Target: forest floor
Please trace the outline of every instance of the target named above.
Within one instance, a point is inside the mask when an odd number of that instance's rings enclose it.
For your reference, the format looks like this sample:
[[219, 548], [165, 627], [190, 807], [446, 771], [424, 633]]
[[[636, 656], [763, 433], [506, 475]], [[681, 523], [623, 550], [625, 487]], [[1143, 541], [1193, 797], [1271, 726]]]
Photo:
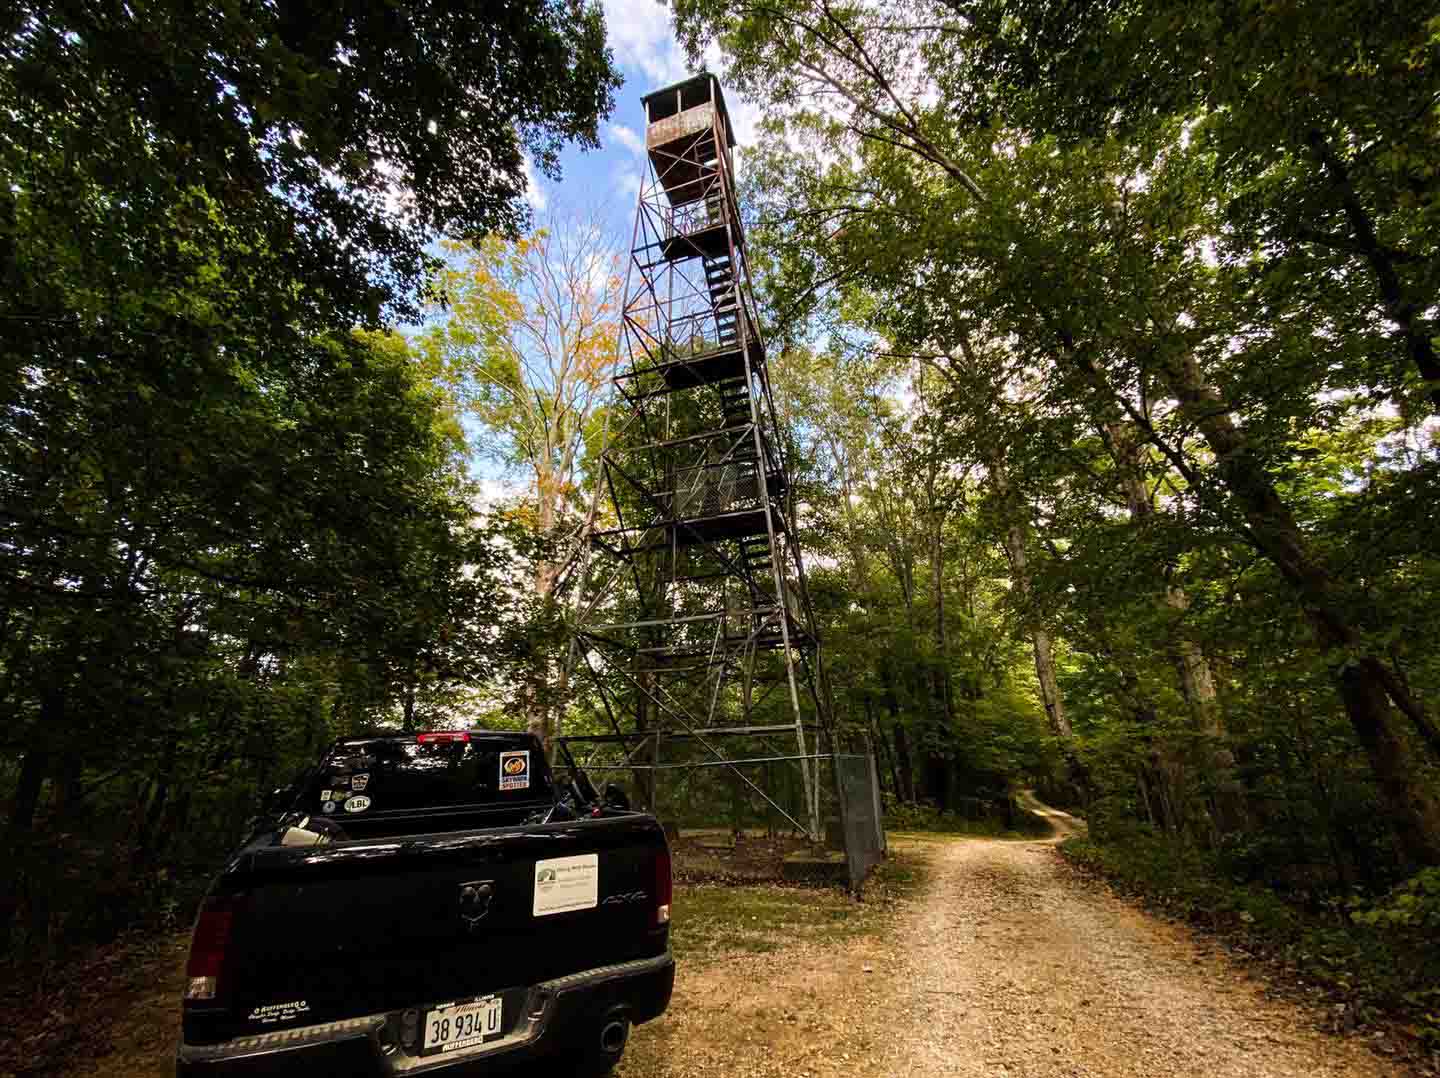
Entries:
[[[699, 1078], [703, 1076], [913, 1078], [984, 1075], [1002, 1078], [1150, 1078], [1155, 1075], [1234, 1076], [1391, 1076], [1413, 1073], [1386, 1042], [1323, 1033], [1320, 1010], [1296, 1002], [1243, 968], [1217, 944], [1179, 925], [1155, 919], [1069, 867], [1053, 844], [1084, 825], [1029, 798], [1022, 802], [1057, 829], [1050, 841], [1014, 841], [931, 835], [898, 836], [866, 903], [856, 904], [841, 891], [715, 884], [677, 885], [675, 945], [680, 962], [674, 1001], [665, 1017], [636, 1030], [616, 1078]], [[86, 1056], [51, 1060], [30, 1074], [150, 1078], [168, 1073], [174, 1045], [178, 964], [185, 941], [173, 938], [143, 963], [124, 963], [128, 975], [110, 980], [104, 1046]]]

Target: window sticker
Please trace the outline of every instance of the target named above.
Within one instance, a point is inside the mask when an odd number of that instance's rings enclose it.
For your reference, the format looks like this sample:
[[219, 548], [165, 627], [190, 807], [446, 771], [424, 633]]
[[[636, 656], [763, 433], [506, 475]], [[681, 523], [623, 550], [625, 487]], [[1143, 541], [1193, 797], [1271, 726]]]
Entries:
[[533, 906], [533, 916], [537, 917], [585, 909], [595, 908], [598, 904], [598, 853], [536, 861]]
[[321, 801], [330, 801], [334, 799], [333, 796], [334, 791], [329, 789], [321, 790], [320, 797]]
[[336, 802], [332, 800], [326, 800], [321, 804], [322, 812], [326, 814], [333, 814], [336, 810]]
[[368, 785], [369, 773], [360, 773], [352, 777], [351, 784], [352, 790], [357, 793], [364, 791]]
[[528, 789], [530, 785], [530, 769], [529, 750], [501, 751], [499, 758], [499, 787], [500, 791], [520, 789]]
[[369, 808], [371, 804], [371, 800], [368, 796], [360, 795], [349, 797], [344, 804], [344, 808], [347, 813], [355, 813], [362, 812]]

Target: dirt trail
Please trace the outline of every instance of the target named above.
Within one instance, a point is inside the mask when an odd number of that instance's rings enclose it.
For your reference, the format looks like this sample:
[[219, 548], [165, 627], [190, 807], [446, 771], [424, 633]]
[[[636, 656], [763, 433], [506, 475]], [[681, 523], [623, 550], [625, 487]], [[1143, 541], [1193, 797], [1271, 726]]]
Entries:
[[1039, 800], [1031, 790], [1021, 790], [1016, 795], [1016, 802], [1027, 811], [1044, 819], [1050, 826], [1054, 833], [1051, 842], [1057, 842], [1074, 835], [1087, 833], [1087, 825], [1081, 820], [1064, 811], [1052, 808]]
[[[934, 867], [929, 884], [890, 933], [836, 947], [792, 948], [681, 974], [670, 1016], [636, 1033], [623, 1078], [675, 1078], [692, 1075], [881, 1076], [903, 1078], [998, 1076], [1116, 1078], [1120, 1076], [1381, 1076], [1407, 1073], [1361, 1045], [1317, 1032], [1311, 1016], [1292, 1004], [1269, 999], [1234, 963], [1207, 950], [1184, 928], [1161, 922], [1074, 878], [1049, 842], [953, 840], [926, 843]], [[1061, 813], [1049, 819], [1065, 831], [1084, 825]]]

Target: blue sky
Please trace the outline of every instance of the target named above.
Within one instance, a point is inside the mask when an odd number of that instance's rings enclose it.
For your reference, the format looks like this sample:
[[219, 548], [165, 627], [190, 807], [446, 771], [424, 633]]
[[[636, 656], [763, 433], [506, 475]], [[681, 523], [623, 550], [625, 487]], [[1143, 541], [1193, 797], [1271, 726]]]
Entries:
[[[586, 153], [573, 148], [562, 154], [563, 179], [557, 184], [532, 173], [531, 202], [538, 208], [561, 205], [577, 208], [601, 208], [618, 237], [628, 240], [643, 167], [643, 112], [639, 99], [649, 91], [685, 78], [691, 72], [673, 32], [670, 8], [654, 0], [603, 0], [610, 45], [626, 81], [616, 94], [616, 110], [600, 127], [601, 150]], [[752, 137], [758, 110], [727, 90], [727, 102], [739, 144], [746, 145]], [[722, 69], [717, 56], [709, 56], [707, 65], [718, 72]]]
[[[691, 71], [673, 32], [670, 8], [654, 0], [602, 0], [607, 22], [609, 42], [626, 82], [616, 93], [616, 107], [611, 117], [600, 125], [600, 149], [584, 152], [572, 146], [561, 155], [563, 174], [559, 183], [545, 178], [531, 167], [529, 200], [536, 210], [597, 211], [606, 223], [618, 252], [628, 247], [644, 166], [644, 115], [640, 100], [645, 93], [685, 78]], [[490, 457], [475, 455], [471, 462], [472, 474], [482, 483], [484, 501], [514, 496], [525, 488], [529, 477], [521, 470], [508, 469]], [[727, 88], [726, 101], [738, 142], [742, 147], [752, 139], [758, 110]], [[717, 52], [708, 56], [706, 66], [717, 73], [724, 71]]]

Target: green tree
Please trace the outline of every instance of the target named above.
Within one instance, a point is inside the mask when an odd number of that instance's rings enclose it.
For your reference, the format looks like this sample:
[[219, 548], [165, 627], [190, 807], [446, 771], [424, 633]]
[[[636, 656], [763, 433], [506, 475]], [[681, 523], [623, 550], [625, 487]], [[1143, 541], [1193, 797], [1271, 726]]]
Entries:
[[[1084, 96], [1093, 86], [1084, 63], [1055, 68], [1041, 52], [1027, 81], [983, 69], [977, 35], [998, 32], [942, 4], [914, 3], [873, 11], [804, 0], [759, 6], [692, 0], [676, 9], [692, 48], [717, 40], [732, 58], [734, 77], [772, 106], [771, 139], [756, 179], [786, 297], [776, 309], [857, 311], [890, 350], [928, 358], [962, 375], [971, 363], [959, 346], [966, 337], [1007, 345], [978, 381], [983, 393], [1004, 395], [1019, 371], [1045, 383], [1045, 445], [1059, 451], [1129, 421], [1184, 482], [1179, 502], [1264, 558], [1309, 626], [1314, 654], [1325, 664], [1408, 857], [1426, 864], [1440, 858], [1440, 806], [1421, 746], [1435, 729], [1387, 645], [1393, 608], [1352, 568], [1353, 545], [1318, 532], [1290, 491], [1285, 470], [1308, 430], [1326, 430], [1386, 395], [1404, 404], [1404, 390], [1374, 357], [1394, 343], [1375, 315], [1374, 284], [1353, 273], [1269, 274], [1263, 245], [1232, 232], [1234, 208], [1245, 206], [1245, 172], [1228, 170], [1227, 146], [1205, 136], [1210, 120], [1186, 103], [1090, 140], [1063, 141], [1040, 107]], [[1416, 204], [1400, 212], [1408, 228], [1426, 236], [1428, 214]], [[1095, 49], [1104, 19], [1096, 7], [1077, 20], [1093, 19]], [[1137, 20], [1136, 39], [1155, 28]], [[1250, 93], [1242, 79], [1226, 92]]]
[[[19, 3], [0, 16], [0, 621], [0, 701], [5, 717], [0, 783], [9, 795], [0, 919], [30, 941], [51, 939], [62, 901], [102, 908], [94, 884], [64, 878], [87, 864], [111, 867], [132, 846], [143, 874], [166, 836], [189, 835], [209, 812], [212, 843], [228, 841], [261, 790], [330, 733], [397, 716], [413, 723], [445, 706], [445, 685], [480, 681], [524, 642], [525, 611], [514, 609], [488, 536], [474, 528], [455, 407], [418, 374], [402, 341], [356, 330], [417, 311], [432, 238], [516, 231], [524, 225], [525, 154], [552, 177], [563, 143], [592, 144], [617, 82], [598, 5], [197, 4], [165, 2], [135, 6]], [[48, 849], [43, 823], [63, 811], [104, 850]], [[104, 871], [117, 890], [140, 895], [142, 877]]]
[[[551, 213], [536, 231], [513, 242], [493, 235], [475, 245], [447, 244], [452, 264], [438, 275], [433, 286], [449, 307], [419, 341], [428, 368], [440, 383], [452, 388], [473, 422], [476, 454], [526, 476], [523, 518], [549, 547], [533, 568], [533, 596], [554, 615], [560, 574], [573, 553], [584, 500], [580, 482], [590, 443], [598, 440], [601, 409], [617, 359], [621, 278], [613, 242], [594, 215]], [[548, 743], [557, 707], [564, 707], [563, 665], [541, 658], [525, 695], [530, 730]]]

